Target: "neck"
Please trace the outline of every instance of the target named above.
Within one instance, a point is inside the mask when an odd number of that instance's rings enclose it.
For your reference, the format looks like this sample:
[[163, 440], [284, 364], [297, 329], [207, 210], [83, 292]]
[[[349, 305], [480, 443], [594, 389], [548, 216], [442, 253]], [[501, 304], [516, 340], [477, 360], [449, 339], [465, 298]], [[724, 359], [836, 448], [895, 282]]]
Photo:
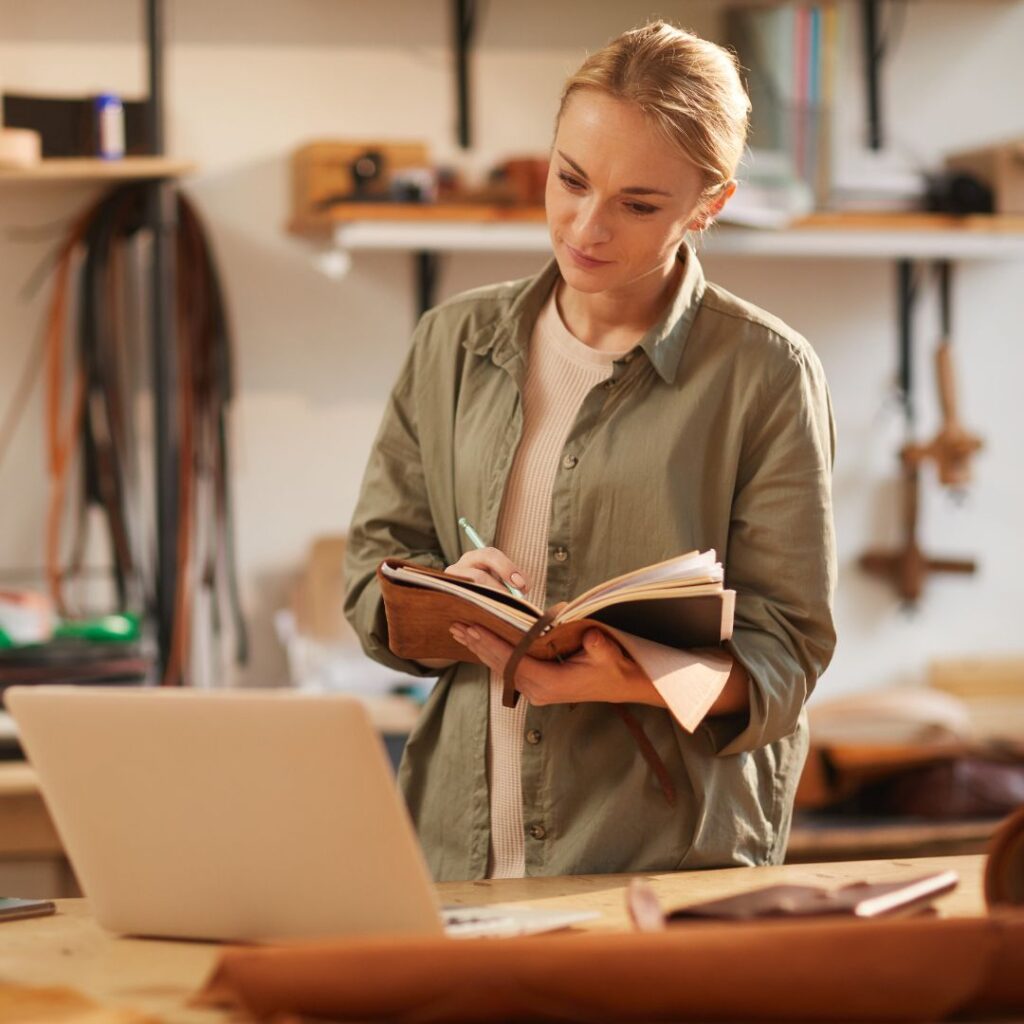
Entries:
[[620, 289], [591, 293], [585, 293], [573, 288], [563, 280], [559, 282], [556, 297], [560, 313], [567, 329], [579, 340], [597, 350], [622, 351], [633, 346], [660, 318], [676, 293], [684, 267], [682, 260], [674, 259], [670, 264]]

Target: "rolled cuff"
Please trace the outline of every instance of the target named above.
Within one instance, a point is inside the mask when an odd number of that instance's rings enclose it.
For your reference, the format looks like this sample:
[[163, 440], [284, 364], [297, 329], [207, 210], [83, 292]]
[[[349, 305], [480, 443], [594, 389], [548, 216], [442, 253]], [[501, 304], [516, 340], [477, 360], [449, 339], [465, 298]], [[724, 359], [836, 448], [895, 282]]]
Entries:
[[644, 671], [680, 726], [691, 733], [700, 725], [724, 689], [731, 670], [732, 660], [728, 653], [696, 652], [673, 648], [605, 626]]
[[733, 640], [726, 642], [727, 651], [745, 668], [748, 678], [748, 706], [745, 712], [709, 718], [701, 724], [716, 756], [730, 756], [755, 750], [793, 732], [796, 728], [805, 697], [805, 689], [796, 685], [798, 673], [795, 669], [783, 676], [779, 669], [758, 656], [759, 652], [748, 649], [741, 636], [734, 635]]

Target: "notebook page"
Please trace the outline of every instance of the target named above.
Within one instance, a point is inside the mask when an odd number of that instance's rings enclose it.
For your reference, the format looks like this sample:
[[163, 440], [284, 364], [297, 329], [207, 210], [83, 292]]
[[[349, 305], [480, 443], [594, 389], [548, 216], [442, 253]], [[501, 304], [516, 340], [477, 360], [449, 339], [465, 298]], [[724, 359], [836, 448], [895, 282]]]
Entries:
[[524, 631], [529, 628], [541, 613], [526, 601], [520, 602], [535, 611], [534, 615], [511, 606], [501, 600], [494, 599], [456, 579], [451, 579], [419, 572], [413, 568], [405, 566], [393, 567], [385, 563], [382, 567], [383, 574], [397, 581], [456, 595], [473, 605], [488, 610], [504, 621]]
[[572, 601], [563, 611], [562, 618], [575, 612], [576, 608], [589, 603], [599, 597], [617, 595], [634, 588], [646, 589], [652, 586], [670, 586], [677, 583], [685, 584], [689, 582], [721, 582], [723, 578], [722, 568], [717, 561], [714, 548], [704, 552], [690, 552], [651, 566], [647, 566], [593, 587]]

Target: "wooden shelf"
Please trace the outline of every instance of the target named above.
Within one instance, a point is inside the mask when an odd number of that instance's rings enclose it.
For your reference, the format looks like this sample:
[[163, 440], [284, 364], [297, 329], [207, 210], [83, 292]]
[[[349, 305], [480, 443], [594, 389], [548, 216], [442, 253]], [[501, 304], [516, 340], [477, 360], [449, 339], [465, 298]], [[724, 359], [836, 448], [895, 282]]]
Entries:
[[189, 162], [161, 157], [127, 157], [117, 160], [108, 160], [93, 158], [46, 159], [31, 167], [0, 167], [0, 184], [11, 182], [104, 182], [179, 177], [195, 172], [196, 165]]
[[[982, 216], [959, 217], [921, 213], [897, 214], [820, 214], [804, 218], [781, 230], [755, 229], [719, 224], [700, 243], [700, 251], [712, 255], [784, 257], [995, 260], [1024, 259], [1024, 216], [1010, 217]], [[335, 247], [350, 252], [360, 250], [449, 252], [470, 251], [521, 252], [548, 252], [550, 245], [542, 207], [507, 207], [465, 204], [340, 204], [315, 223], [294, 222], [291, 229], [299, 235], [329, 237]]]
[[298, 234], [322, 234], [337, 225], [355, 222], [389, 223], [394, 222], [434, 223], [443, 222], [468, 223], [545, 223], [545, 212], [543, 206], [520, 206], [479, 203], [416, 203], [366, 202], [362, 203], [339, 203], [315, 218], [295, 219], [289, 227], [292, 232]]
[[963, 855], [984, 853], [993, 834], [1001, 822], [1000, 818], [963, 821], [874, 820], [854, 821], [840, 819], [814, 818], [798, 813], [794, 818], [786, 855], [786, 863], [818, 862], [907, 857]]

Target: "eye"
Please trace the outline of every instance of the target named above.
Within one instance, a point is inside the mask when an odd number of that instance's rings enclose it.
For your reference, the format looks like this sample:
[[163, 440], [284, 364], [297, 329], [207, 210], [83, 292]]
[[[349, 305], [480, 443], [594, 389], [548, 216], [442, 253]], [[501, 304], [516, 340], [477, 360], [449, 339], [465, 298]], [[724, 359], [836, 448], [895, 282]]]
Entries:
[[558, 177], [566, 188], [571, 191], [577, 191], [582, 189], [586, 186], [579, 180], [563, 171], [558, 173]]
[[658, 211], [661, 208], [642, 203], [629, 202], [625, 204], [627, 208], [637, 215], [647, 215]]

